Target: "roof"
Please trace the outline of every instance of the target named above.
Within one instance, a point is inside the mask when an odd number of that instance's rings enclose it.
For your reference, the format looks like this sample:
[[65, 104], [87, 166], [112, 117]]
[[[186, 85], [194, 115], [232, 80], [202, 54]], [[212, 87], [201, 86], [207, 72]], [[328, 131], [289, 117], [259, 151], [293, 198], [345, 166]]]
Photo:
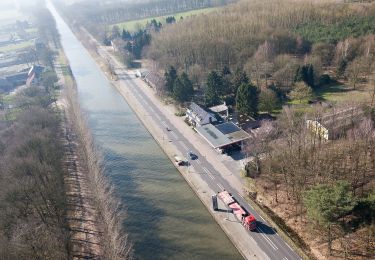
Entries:
[[223, 104], [215, 106], [208, 108], [213, 112], [217, 113], [226, 112], [228, 110], [228, 106], [224, 105], [226, 104]]
[[210, 145], [216, 149], [222, 147], [242, 141], [247, 139], [251, 136], [249, 134], [231, 122], [220, 124], [215, 126], [211, 124], [209, 124], [196, 128], [197, 132], [204, 138], [208, 141]]
[[196, 103], [192, 102], [189, 107], [190, 111], [195, 114], [195, 116], [202, 120], [208, 116], [213, 116], [212, 114], [208, 112], [204, 109], [198, 105]]
[[333, 112], [325, 114], [319, 118], [316, 118], [315, 121], [319, 122], [321, 125], [328, 129], [332, 130], [344, 128], [353, 124], [354, 122], [359, 120], [363, 114], [363, 110], [358, 107], [346, 107], [348, 108], [333, 110]]
[[42, 66], [37, 65], [33, 65], [28, 72], [29, 77], [32, 74], [30, 73], [35, 73], [37, 77], [39, 77], [43, 71], [44, 69], [44, 67]]

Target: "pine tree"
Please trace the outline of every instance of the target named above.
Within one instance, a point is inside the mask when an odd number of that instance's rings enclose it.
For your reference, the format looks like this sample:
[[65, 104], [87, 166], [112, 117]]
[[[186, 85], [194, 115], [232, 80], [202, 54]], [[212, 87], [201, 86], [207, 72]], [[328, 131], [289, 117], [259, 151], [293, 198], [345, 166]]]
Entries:
[[222, 77], [215, 71], [213, 71], [209, 73], [207, 80], [207, 86], [205, 91], [206, 103], [210, 105], [213, 105], [218, 103], [220, 99], [220, 97], [223, 93], [223, 81]]
[[165, 89], [172, 94], [175, 83], [175, 82], [177, 78], [177, 73], [176, 69], [172, 66], [170, 66], [165, 72], [164, 76], [165, 78]]
[[258, 89], [254, 86], [249, 83], [247, 84], [243, 83], [238, 89], [236, 99], [236, 104], [238, 113], [242, 115], [250, 116], [254, 117], [258, 114], [259, 94]]
[[188, 75], [184, 72], [182, 75], [175, 80], [173, 90], [173, 97], [176, 101], [180, 103], [188, 101], [190, 101], [194, 93], [194, 91], [192, 83], [188, 77]]
[[340, 181], [333, 186], [327, 185], [318, 185], [307, 191], [303, 194], [303, 198], [304, 204], [307, 210], [307, 215], [311, 220], [315, 221], [317, 226], [323, 226], [327, 230], [328, 240], [328, 250], [331, 255], [331, 245], [332, 241], [331, 234], [331, 225], [336, 222], [340, 218], [351, 211], [354, 207], [356, 203], [354, 199], [350, 190], [350, 184], [346, 182]]
[[247, 75], [243, 70], [239, 69], [237, 69], [234, 74], [232, 80], [232, 91], [235, 95], [236, 94], [239, 87], [243, 84], [248, 84], [250, 81]]

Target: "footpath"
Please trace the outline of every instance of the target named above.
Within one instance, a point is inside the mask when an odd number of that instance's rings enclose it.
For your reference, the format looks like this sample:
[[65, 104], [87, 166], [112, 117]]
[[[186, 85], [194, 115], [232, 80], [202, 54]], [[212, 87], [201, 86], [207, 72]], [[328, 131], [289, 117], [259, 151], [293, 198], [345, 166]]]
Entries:
[[[100, 241], [101, 233], [98, 227], [96, 207], [93, 203], [94, 197], [88, 184], [89, 183], [86, 166], [80, 153], [80, 144], [77, 138], [71, 118], [69, 106], [66, 94], [61, 92], [57, 104], [63, 112], [62, 139], [64, 143], [65, 165], [67, 173], [64, 177], [67, 201], [67, 208], [66, 212], [70, 233], [71, 259], [101, 259], [102, 251], [102, 246]], [[66, 88], [74, 88], [73, 83], [73, 79], [70, 79], [71, 82], [67, 82], [63, 71], [68, 69], [62, 50], [54, 64], [54, 68], [59, 80], [58, 84], [63, 88], [62, 92], [70, 91]]]

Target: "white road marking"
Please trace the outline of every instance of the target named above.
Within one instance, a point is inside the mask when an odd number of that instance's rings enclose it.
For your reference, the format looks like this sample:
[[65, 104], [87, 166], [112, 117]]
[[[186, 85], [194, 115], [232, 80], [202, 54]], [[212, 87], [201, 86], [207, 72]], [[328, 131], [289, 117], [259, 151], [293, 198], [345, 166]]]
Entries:
[[243, 200], [244, 198], [239, 192], [238, 194]]
[[212, 174], [207, 168], [203, 167], [203, 169], [208, 175], [213, 181], [215, 178]]
[[267, 236], [263, 230], [258, 226], [257, 229], [262, 233], [260, 233], [267, 242], [274, 250], [278, 250], [278, 248], [272, 241], [268, 236], [267, 238]]
[[222, 190], [224, 190], [223, 186], [221, 184], [217, 184], [218, 187]]
[[289, 244], [285, 242], [285, 243], [290, 250], [294, 252], [294, 251], [289, 245]]
[[266, 222], [264, 218], [260, 215], [260, 218], [265, 222]]
[[[200, 166], [201, 164], [201, 163], [199, 159], [196, 161]], [[187, 148], [186, 147], [186, 149], [187, 149]]]

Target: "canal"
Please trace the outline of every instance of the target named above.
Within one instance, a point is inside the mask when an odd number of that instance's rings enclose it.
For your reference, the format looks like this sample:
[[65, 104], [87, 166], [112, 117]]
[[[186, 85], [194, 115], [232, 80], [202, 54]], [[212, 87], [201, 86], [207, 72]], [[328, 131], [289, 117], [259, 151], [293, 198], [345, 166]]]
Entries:
[[56, 21], [62, 44], [77, 83], [80, 104], [87, 116], [89, 125], [95, 140], [103, 154], [105, 166], [105, 173], [115, 186], [116, 194], [126, 212], [126, 219], [124, 223], [124, 229], [129, 233], [129, 237], [132, 242], [136, 259], [241, 259], [240, 255], [175, 168], [120, 95], [110, 83], [86, 50], [73, 34], [66, 24], [50, 5], [49, 7]]

